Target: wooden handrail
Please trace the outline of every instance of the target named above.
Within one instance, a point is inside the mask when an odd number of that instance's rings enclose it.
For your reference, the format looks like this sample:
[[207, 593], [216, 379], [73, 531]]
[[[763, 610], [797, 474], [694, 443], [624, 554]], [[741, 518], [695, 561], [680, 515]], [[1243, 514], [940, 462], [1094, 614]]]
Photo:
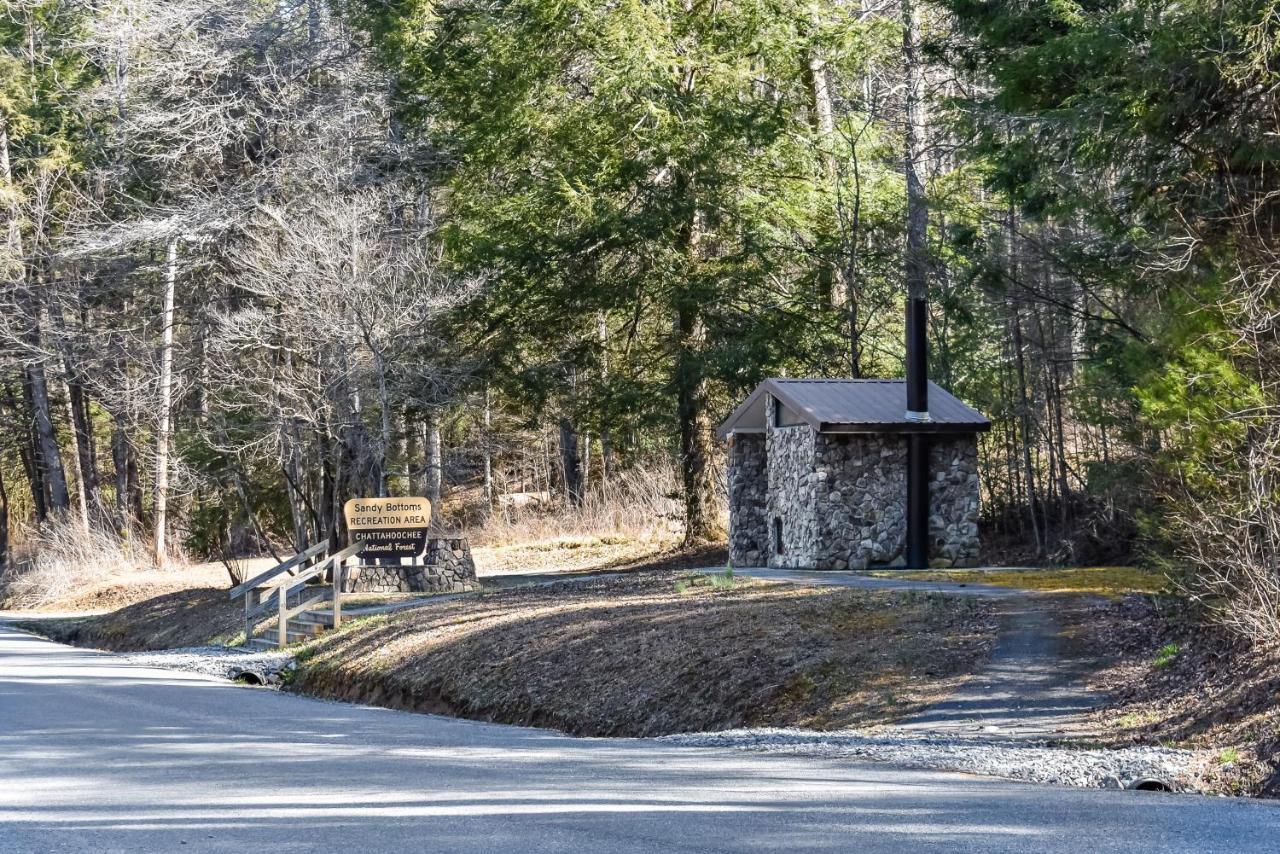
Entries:
[[365, 542], [361, 540], [357, 540], [342, 550], [331, 556], [330, 560], [340, 561], [357, 554], [363, 550]]
[[328, 546], [327, 542], [321, 542], [295, 555], [291, 558], [266, 571], [243, 582], [229, 591], [229, 598], [233, 599], [246, 593], [284, 572], [290, 571], [296, 566], [326, 550]]
[[311, 579], [322, 573], [327, 567], [331, 559], [327, 559], [291, 578], [274, 589], [254, 608], [246, 612], [246, 619], [253, 618], [259, 618], [277, 607], [282, 597], [287, 601], [288, 595]]
[[[232, 596], [245, 595], [246, 638], [250, 637], [254, 626], [258, 621], [274, 610], [277, 616], [277, 636], [279, 646], [286, 647], [288, 638], [288, 620], [324, 602], [332, 601], [333, 611], [333, 627], [337, 627], [341, 620], [341, 600], [346, 560], [362, 551], [365, 545], [364, 541], [356, 541], [340, 551], [328, 556], [297, 574], [283, 580], [264, 597], [260, 598], [262, 591], [258, 589], [267, 582], [320, 553], [327, 544], [318, 544], [274, 568], [239, 585], [230, 592]], [[308, 582], [320, 575], [333, 566], [332, 589], [307, 598], [305, 589]], [[295, 590], [301, 591], [300, 601], [289, 607], [289, 596]]]
[[318, 575], [322, 574], [333, 560], [332, 556], [300, 573], [292, 577], [278, 587], [277, 590], [283, 591], [286, 595]]

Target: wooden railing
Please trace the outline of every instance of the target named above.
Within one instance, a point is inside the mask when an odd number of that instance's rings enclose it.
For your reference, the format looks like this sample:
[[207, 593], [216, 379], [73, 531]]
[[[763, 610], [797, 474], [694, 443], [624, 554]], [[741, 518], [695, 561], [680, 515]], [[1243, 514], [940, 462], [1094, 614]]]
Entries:
[[[346, 560], [360, 553], [365, 543], [359, 541], [334, 554], [326, 555], [328, 543], [321, 543], [302, 552], [274, 567], [241, 583], [228, 592], [231, 599], [244, 595], [245, 643], [251, 642], [256, 625], [271, 614], [277, 616], [277, 644], [282, 647], [289, 643], [289, 620], [331, 603], [332, 618], [323, 620], [325, 626], [336, 629], [341, 623], [341, 604], [346, 573]], [[323, 573], [331, 569], [330, 583], [323, 583]]]

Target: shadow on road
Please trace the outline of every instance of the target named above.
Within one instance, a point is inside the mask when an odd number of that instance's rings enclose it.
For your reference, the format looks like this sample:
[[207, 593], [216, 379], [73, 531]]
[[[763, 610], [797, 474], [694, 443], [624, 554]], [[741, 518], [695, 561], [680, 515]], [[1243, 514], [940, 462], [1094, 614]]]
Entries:
[[1265, 850], [1280, 831], [1280, 812], [1265, 805], [1195, 798], [1054, 789], [882, 766], [755, 756], [723, 750], [682, 748], [644, 740], [576, 739], [548, 732], [327, 703], [183, 674], [120, 664], [113, 656], [74, 650], [0, 627], [0, 837], [6, 852], [64, 850], [240, 851], [268, 846], [285, 850], [418, 851], [897, 851], [932, 846], [948, 851]]

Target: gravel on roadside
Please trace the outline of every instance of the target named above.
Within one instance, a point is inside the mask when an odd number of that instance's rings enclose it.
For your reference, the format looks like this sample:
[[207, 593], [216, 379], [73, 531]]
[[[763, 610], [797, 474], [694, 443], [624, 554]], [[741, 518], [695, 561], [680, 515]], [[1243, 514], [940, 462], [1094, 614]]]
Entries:
[[1094, 788], [1126, 788], [1146, 779], [1166, 782], [1173, 791], [1198, 793], [1201, 770], [1210, 759], [1205, 751], [1146, 746], [1102, 749], [1054, 745], [1043, 742], [999, 739], [995, 737], [959, 737], [888, 729], [877, 731], [842, 730], [830, 732], [761, 728], [664, 736], [661, 741], [690, 746], [732, 748], [756, 752], [820, 758], [854, 758], [888, 762], [907, 767], [964, 772], [1039, 783]]
[[229, 679], [241, 678], [243, 674], [255, 674], [249, 681], [258, 681], [262, 684], [279, 684], [281, 672], [294, 668], [295, 661], [293, 653], [276, 651], [256, 651], [237, 647], [201, 646], [155, 651], [116, 654], [122, 661], [136, 665], [180, 670]]

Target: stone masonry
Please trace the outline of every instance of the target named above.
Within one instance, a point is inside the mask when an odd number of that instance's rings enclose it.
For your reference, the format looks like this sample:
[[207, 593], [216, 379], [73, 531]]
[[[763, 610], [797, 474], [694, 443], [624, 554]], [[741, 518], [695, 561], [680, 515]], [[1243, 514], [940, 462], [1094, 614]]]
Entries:
[[767, 560], [769, 545], [769, 520], [767, 504], [768, 489], [765, 436], [760, 434], [743, 434], [735, 436], [730, 448], [727, 481], [729, 502], [734, 511], [730, 516], [730, 562], [738, 566], [763, 566]]
[[[777, 427], [770, 409], [766, 434], [735, 433], [729, 459], [730, 559], [735, 565], [829, 570], [862, 569], [872, 566], [901, 566], [905, 560], [907, 439], [902, 433], [818, 433], [807, 425]], [[930, 535], [931, 565], [944, 567], [976, 565], [979, 559], [978, 520], [979, 498], [976, 435], [960, 434], [931, 436]]]
[[465, 592], [477, 588], [475, 567], [467, 539], [460, 537], [433, 537], [428, 540], [421, 562], [413, 564], [362, 565], [349, 568], [344, 588], [348, 592], [432, 592], [436, 593]]
[[821, 486], [814, 474], [815, 432], [806, 425], [770, 428], [767, 438], [767, 462], [768, 474], [767, 513], [771, 529], [768, 567], [815, 568], [815, 550], [822, 538], [819, 505]]
[[[902, 565], [906, 538], [907, 439], [899, 434], [817, 434], [813, 472], [818, 535], [807, 548], [811, 569], [862, 569], [872, 565]], [[975, 566], [978, 560], [978, 474], [975, 436], [931, 438], [930, 529], [931, 566]]]

